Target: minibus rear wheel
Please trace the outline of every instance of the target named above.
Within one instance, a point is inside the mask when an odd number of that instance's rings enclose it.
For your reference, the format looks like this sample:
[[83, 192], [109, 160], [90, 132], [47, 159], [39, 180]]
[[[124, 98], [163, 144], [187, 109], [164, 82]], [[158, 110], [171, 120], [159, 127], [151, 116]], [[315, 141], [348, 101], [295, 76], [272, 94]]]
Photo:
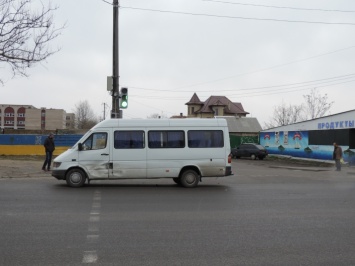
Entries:
[[66, 175], [66, 181], [68, 186], [73, 187], [82, 187], [84, 184], [86, 180], [86, 176], [84, 172], [80, 169], [76, 168], [69, 170]]
[[180, 181], [181, 185], [187, 188], [197, 187], [199, 180], [199, 176], [197, 172], [193, 170], [189, 169], [190, 170], [185, 170], [180, 177]]

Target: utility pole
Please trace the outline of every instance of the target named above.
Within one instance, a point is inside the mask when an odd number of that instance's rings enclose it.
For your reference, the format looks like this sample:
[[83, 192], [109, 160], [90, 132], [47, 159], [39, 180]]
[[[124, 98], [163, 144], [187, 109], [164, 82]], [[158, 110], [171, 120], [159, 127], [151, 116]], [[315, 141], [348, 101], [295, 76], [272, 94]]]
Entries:
[[113, 87], [112, 92], [112, 105], [111, 118], [121, 118], [120, 114], [119, 99], [119, 62], [118, 35], [119, 29], [118, 25], [119, 17], [119, 0], [113, 0], [113, 66], [112, 83]]
[[106, 118], [106, 108], [107, 104], [106, 103], [102, 103], [104, 107], [103, 115], [103, 119], [101, 120], [105, 120]]

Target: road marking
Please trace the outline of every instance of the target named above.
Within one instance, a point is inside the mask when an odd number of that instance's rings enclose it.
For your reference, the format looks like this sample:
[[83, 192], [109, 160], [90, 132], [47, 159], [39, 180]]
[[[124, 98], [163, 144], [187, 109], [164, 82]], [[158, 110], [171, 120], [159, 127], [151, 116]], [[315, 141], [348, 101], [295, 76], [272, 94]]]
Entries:
[[84, 251], [82, 262], [82, 263], [89, 264], [93, 264], [97, 263], [99, 258], [96, 250], [92, 250], [93, 247], [96, 247], [97, 244], [99, 239], [99, 225], [100, 219], [101, 197], [101, 192], [99, 191], [95, 191], [94, 193], [92, 207], [89, 218], [88, 233], [86, 237], [87, 238], [86, 243], [87, 247], [91, 249], [91, 250]]
[[100, 217], [99, 216], [95, 216], [91, 215], [89, 221], [92, 222], [99, 222], [100, 221]]
[[94, 202], [92, 206], [93, 209], [98, 208], [102, 207], [101, 206], [101, 203], [99, 202]]
[[89, 224], [88, 229], [89, 232], [98, 232], [99, 230], [99, 228], [97, 224]]
[[92, 263], [96, 263], [98, 259], [97, 252], [95, 251], [84, 251], [84, 255], [82, 261], [82, 263], [86, 263], [87, 264]]
[[98, 239], [99, 239], [99, 235], [87, 235], [87, 242], [91, 244], [97, 243]]

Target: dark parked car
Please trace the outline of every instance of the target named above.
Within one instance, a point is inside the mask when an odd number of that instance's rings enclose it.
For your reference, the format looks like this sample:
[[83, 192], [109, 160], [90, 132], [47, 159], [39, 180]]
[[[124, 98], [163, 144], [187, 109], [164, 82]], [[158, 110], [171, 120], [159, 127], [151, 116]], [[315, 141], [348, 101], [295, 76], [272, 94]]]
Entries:
[[258, 158], [261, 160], [263, 160], [268, 154], [266, 149], [261, 145], [253, 143], [246, 143], [242, 144], [236, 148], [233, 148], [231, 151], [233, 159], [234, 158], [247, 157], [251, 157], [249, 158], [254, 159]]

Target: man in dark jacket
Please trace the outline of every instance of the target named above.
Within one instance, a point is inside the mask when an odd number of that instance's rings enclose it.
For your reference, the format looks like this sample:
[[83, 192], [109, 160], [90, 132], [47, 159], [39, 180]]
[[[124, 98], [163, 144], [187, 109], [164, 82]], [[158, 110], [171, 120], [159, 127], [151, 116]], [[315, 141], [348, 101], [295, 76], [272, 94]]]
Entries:
[[335, 159], [336, 169], [337, 171], [341, 171], [341, 163], [340, 161], [342, 157], [342, 149], [337, 143], [333, 143], [334, 148], [333, 157], [334, 161]]
[[45, 150], [46, 156], [46, 158], [43, 165], [42, 170], [45, 171], [50, 171], [51, 162], [52, 158], [53, 151], [55, 150], [55, 147], [53, 135], [51, 132], [48, 137], [46, 139], [44, 143]]

